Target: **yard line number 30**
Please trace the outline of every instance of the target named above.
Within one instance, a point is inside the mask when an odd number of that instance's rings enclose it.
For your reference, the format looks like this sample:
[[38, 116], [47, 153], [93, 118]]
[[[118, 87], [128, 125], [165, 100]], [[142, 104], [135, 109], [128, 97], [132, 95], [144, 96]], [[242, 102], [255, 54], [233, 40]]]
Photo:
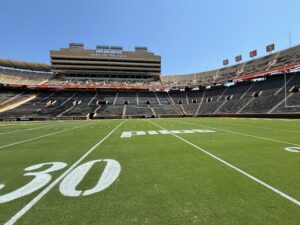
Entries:
[[[116, 160], [110, 159], [100, 159], [87, 162], [80, 165], [70, 172], [61, 182], [59, 186], [59, 190], [62, 195], [70, 197], [86, 196], [94, 194], [100, 192], [104, 190], [114, 183], [120, 174], [121, 168], [120, 164]], [[51, 181], [52, 177], [50, 173], [61, 170], [67, 166], [67, 163], [61, 162], [48, 162], [30, 166], [24, 169], [26, 172], [23, 176], [33, 176], [34, 178], [27, 184], [22, 187], [11, 192], [0, 196], [0, 203], [4, 203], [9, 202], [28, 195], [44, 187]], [[99, 179], [97, 183], [94, 187], [87, 190], [77, 190], [76, 188], [93, 166], [97, 163], [102, 163], [106, 163], [105, 167], [103, 171], [100, 175]], [[33, 172], [45, 166], [49, 167], [45, 170]], [[6, 186], [4, 184], [0, 184], [0, 190]]]

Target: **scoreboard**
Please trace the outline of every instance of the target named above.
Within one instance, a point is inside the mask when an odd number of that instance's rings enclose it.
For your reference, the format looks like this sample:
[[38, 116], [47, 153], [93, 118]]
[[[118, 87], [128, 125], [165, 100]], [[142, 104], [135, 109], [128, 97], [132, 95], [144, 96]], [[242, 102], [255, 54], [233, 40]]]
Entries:
[[258, 56], [257, 55], [257, 50], [254, 50], [249, 53], [249, 54], [251, 58]]
[[235, 61], [238, 62], [242, 61], [242, 55], [239, 55], [235, 57]]
[[224, 59], [226, 60], [223, 60], [223, 64], [224, 66], [229, 64], [229, 60], [228, 59]]
[[273, 52], [271, 51], [275, 50], [275, 44], [274, 43], [266, 46], [266, 51], [269, 52]]

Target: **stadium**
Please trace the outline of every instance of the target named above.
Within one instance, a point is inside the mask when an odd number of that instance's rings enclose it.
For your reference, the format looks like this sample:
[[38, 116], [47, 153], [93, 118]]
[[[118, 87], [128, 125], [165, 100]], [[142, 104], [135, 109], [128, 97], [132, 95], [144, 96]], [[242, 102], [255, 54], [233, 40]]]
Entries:
[[261, 55], [257, 49], [248, 51], [246, 57], [240, 54], [234, 57], [234, 64], [228, 59], [223, 60], [222, 66], [191, 73], [162, 73], [165, 57], [148, 46], [137, 46], [132, 49], [106, 43], [100, 43], [91, 48], [85, 46], [90, 43], [72, 42], [67, 45], [49, 49], [48, 62], [20, 60], [2, 55], [0, 61], [0, 222], [5, 225], [20, 224], [150, 224], [176, 224], [231, 225], [235, 224], [298, 225], [300, 220], [300, 59], [300, 44], [277, 50], [276, 42], [263, 46], [264, 51]]
[[[134, 52], [124, 51], [122, 47], [114, 46], [98, 46], [93, 50], [84, 48], [82, 43], [70, 43], [69, 48], [63, 48], [58, 51], [51, 51], [51, 65], [5, 59], [0, 59], [1, 71], [1, 111], [0, 115], [2, 120], [10, 119], [15, 120], [84, 119], [158, 118], [165, 117], [229, 116], [238, 117], [265, 117], [299, 118], [300, 86], [300, 45], [288, 49], [270, 54], [264, 57], [210, 71], [192, 74], [165, 76], [160, 76], [161, 66], [161, 58], [148, 50], [147, 47], [136, 47]], [[273, 44], [267, 47], [269, 52], [273, 51], [275, 46]]]

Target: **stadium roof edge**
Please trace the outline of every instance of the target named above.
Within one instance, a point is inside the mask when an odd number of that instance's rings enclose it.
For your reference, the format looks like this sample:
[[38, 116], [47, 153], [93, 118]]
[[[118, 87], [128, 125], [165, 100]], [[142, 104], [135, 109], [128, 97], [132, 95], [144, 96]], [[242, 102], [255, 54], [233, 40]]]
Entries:
[[[224, 67], [220, 67], [213, 69], [201, 71], [188, 73], [178, 74], [163, 74], [160, 76], [167, 77], [184, 76], [193, 75], [197, 74], [198, 75], [203, 73], [207, 73], [212, 72], [226, 68], [235, 66], [250, 62], [252, 61], [261, 59], [269, 55], [270, 54], [264, 54], [266, 55], [262, 55], [254, 59], [250, 59], [245, 61], [242, 61], [238, 63], [235, 63], [229, 66]], [[271, 55], [275, 54], [279, 52], [283, 52], [283, 51], [297, 47], [300, 47], [300, 44], [296, 44], [291, 47], [284, 48], [280, 50], [272, 52]]]
[[50, 72], [50, 65], [49, 65], [45, 63], [41, 63], [31, 62], [12, 60], [13, 59], [0, 58], [0, 66], [9, 68], [26, 70], [37, 71], [46, 72]]

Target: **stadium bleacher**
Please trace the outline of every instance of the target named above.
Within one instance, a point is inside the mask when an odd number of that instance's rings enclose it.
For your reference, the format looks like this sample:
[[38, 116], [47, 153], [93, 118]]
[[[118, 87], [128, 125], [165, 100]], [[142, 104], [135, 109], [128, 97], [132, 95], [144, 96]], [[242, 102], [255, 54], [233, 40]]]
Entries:
[[[154, 116], [158, 117], [164, 115], [190, 116], [228, 114], [267, 114], [278, 113], [299, 112], [300, 108], [285, 108], [283, 100], [285, 99], [284, 88], [284, 81], [283, 76], [278, 76], [257, 82], [248, 82], [235, 85], [230, 87], [220, 86], [214, 88], [197, 90], [196, 91], [188, 90], [184, 91], [172, 90], [168, 92], [162, 91], [96, 91], [46, 91], [22, 91], [2, 90], [0, 96], [0, 108], [15, 103], [33, 95], [37, 97], [23, 104], [16, 108], [6, 111], [0, 113], [0, 117], [28, 117], [32, 118], [45, 117], [85, 117], [90, 113], [95, 113], [95, 117], [102, 117], [117, 116], [121, 117], [136, 116]], [[300, 84], [300, 76], [298, 75], [290, 75], [287, 80], [287, 101], [291, 105], [299, 105], [300, 101], [299, 92], [288, 92], [294, 87]]]
[[[115, 118], [142, 117], [193, 116], [258, 115], [300, 114], [300, 96], [299, 92], [300, 80], [300, 74], [298, 69], [272, 72], [273, 69], [300, 64], [300, 45], [282, 51], [249, 61], [216, 70], [192, 74], [172, 76], [161, 76], [161, 80], [151, 80], [145, 81], [122, 79], [113, 79], [97, 80], [65, 78], [46, 71], [40, 72], [4, 68], [0, 68], [0, 118], [20, 118], [43, 119], [53, 118], [57, 119], [74, 118]], [[259, 76], [250, 76], [256, 74], [264, 74]], [[288, 74], [285, 80], [283, 74]], [[231, 81], [231, 85], [225, 84]], [[266, 70], [271, 73], [265, 74]]]
[[26, 71], [3, 68], [0, 68], [0, 83], [5, 84], [14, 84], [31, 85], [44, 84], [48, 82], [49, 80], [53, 79], [55, 75], [51, 73], [42, 72]]
[[178, 75], [164, 76], [161, 78], [164, 85], [172, 87], [177, 86], [192, 86], [196, 84], [207, 84], [212, 83], [223, 82], [227, 80], [233, 80], [235, 79], [266, 72], [274, 69], [283, 67], [289, 65], [294, 65], [300, 63], [300, 45], [272, 54], [259, 58], [231, 66], [209, 71], [191, 74], [182, 75]]

